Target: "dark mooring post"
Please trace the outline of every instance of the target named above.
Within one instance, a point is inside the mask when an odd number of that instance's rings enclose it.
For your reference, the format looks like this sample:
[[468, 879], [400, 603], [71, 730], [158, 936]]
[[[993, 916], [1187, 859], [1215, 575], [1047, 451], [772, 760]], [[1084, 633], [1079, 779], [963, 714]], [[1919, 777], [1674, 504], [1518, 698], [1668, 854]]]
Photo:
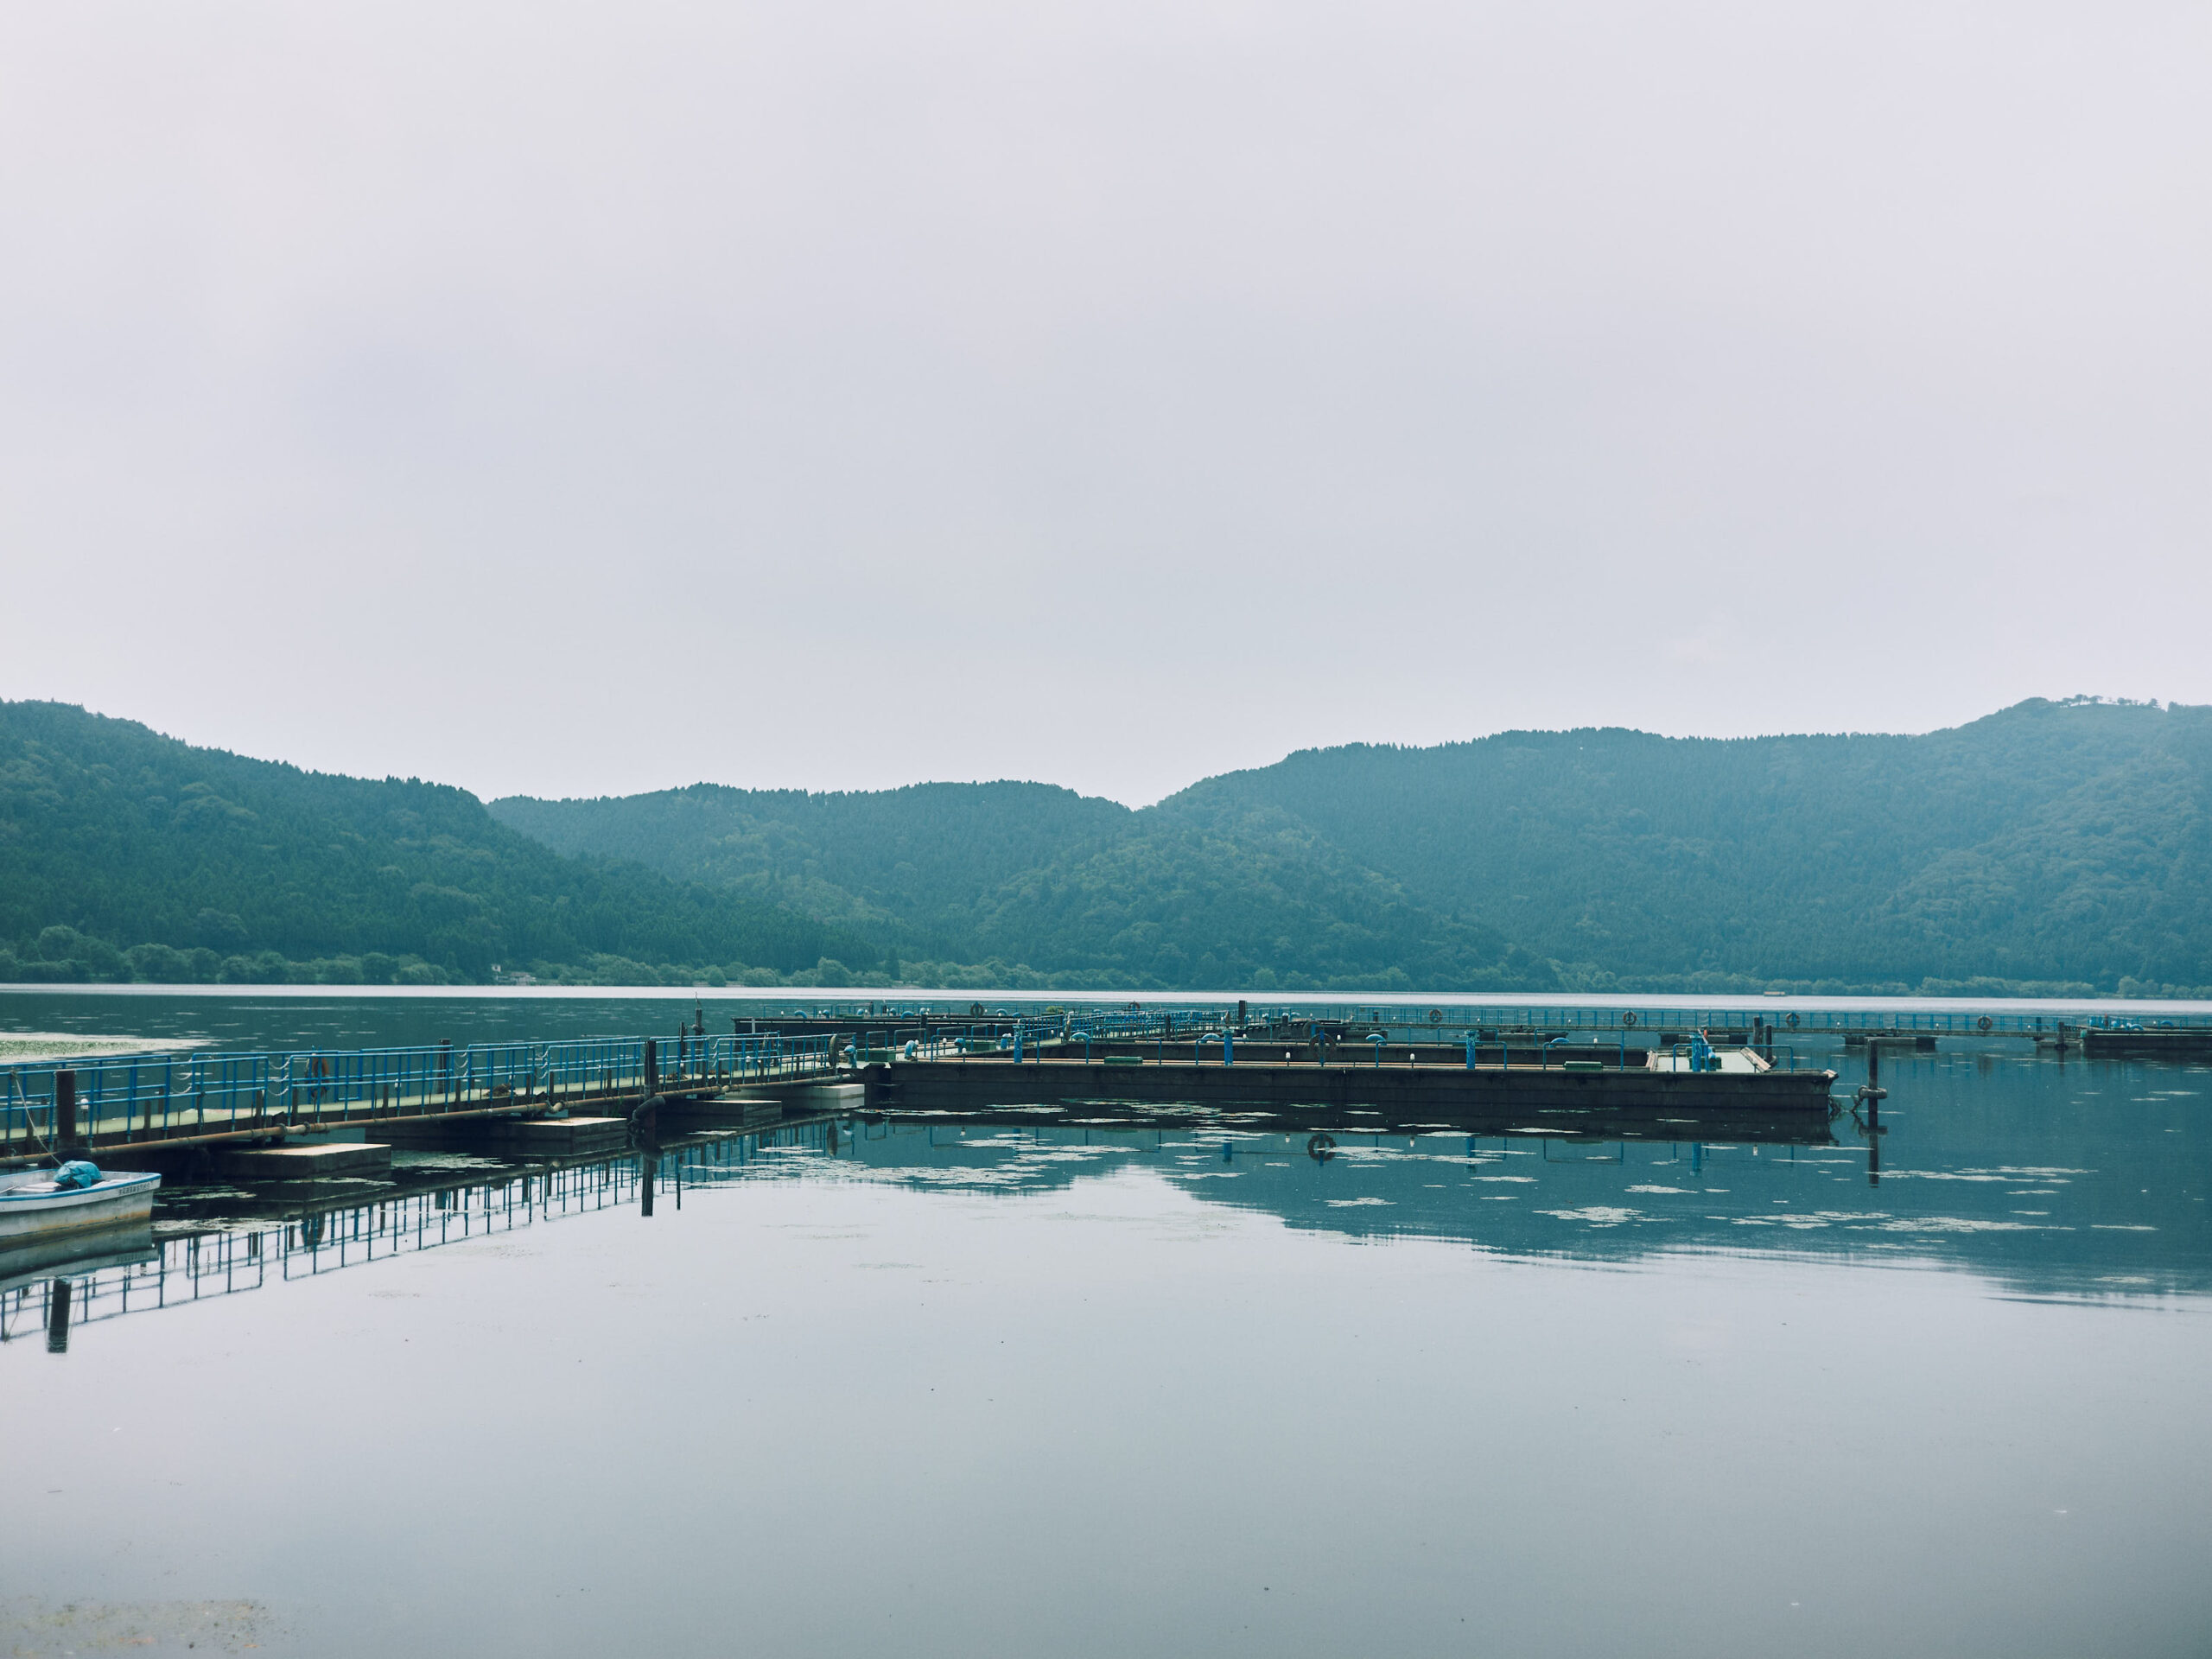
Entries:
[[655, 1179], [658, 1154], [658, 1109], [660, 1103], [658, 1085], [658, 1052], [655, 1039], [647, 1039], [645, 1043], [643, 1093], [632, 1116], [632, 1142], [639, 1160], [641, 1216], [649, 1219], [654, 1213]]
[[58, 1154], [67, 1155], [79, 1150], [79, 1145], [77, 1121], [76, 1076], [73, 1071], [64, 1069], [54, 1073], [54, 1105], [53, 1150]]
[[1867, 1110], [1864, 1129], [1868, 1146], [1868, 1178], [1870, 1186], [1878, 1186], [1881, 1167], [1879, 1152], [1881, 1136], [1885, 1133], [1880, 1122], [1878, 1105], [1887, 1092], [1878, 1085], [1879, 1046], [1871, 1039], [1867, 1046], [1868, 1061], [1868, 1084], [1860, 1091]]
[[66, 1354], [67, 1351], [71, 1307], [71, 1281], [58, 1278], [50, 1282], [48, 1320], [47, 1349], [49, 1353]]

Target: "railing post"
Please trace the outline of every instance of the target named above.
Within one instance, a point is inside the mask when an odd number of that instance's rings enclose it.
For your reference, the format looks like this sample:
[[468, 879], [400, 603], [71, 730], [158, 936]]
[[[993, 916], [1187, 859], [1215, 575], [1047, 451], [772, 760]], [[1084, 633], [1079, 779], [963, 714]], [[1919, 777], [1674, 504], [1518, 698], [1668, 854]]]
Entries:
[[73, 1069], [56, 1070], [54, 1077], [53, 1147], [57, 1154], [67, 1154], [78, 1149], [78, 1138], [76, 1075]]

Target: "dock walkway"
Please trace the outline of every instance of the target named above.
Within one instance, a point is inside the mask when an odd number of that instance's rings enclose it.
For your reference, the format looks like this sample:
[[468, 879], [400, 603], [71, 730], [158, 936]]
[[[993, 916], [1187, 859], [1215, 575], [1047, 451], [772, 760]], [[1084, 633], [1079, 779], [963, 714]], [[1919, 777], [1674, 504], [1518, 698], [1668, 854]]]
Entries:
[[831, 1037], [754, 1034], [660, 1039], [626, 1038], [363, 1050], [244, 1053], [156, 1052], [63, 1058], [0, 1068], [0, 1163], [41, 1159], [67, 1150], [92, 1154], [278, 1139], [298, 1133], [379, 1128], [465, 1117], [537, 1116], [618, 1105], [622, 1113], [651, 1093], [690, 1100], [741, 1087], [795, 1084], [830, 1077], [836, 1066]]

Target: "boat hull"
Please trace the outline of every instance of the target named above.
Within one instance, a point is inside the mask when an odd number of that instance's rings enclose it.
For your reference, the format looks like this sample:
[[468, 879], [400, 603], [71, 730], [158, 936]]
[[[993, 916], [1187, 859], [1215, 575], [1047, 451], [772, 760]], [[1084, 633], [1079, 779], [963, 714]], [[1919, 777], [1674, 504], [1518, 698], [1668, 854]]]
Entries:
[[50, 1181], [22, 1182], [0, 1189], [0, 1252], [149, 1223], [159, 1174], [114, 1173], [85, 1189], [55, 1190]]

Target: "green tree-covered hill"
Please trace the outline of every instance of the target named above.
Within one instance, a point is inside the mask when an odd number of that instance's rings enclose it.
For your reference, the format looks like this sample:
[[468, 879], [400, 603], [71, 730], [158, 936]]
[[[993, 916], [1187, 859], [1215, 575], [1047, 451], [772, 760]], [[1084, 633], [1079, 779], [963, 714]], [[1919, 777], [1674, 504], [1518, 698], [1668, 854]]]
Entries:
[[676, 879], [728, 887], [863, 931], [908, 960], [955, 956], [973, 944], [979, 908], [1004, 886], [1065, 855], [1107, 844], [1122, 834], [1132, 815], [1121, 804], [1039, 784], [1005, 782], [981, 785], [920, 785], [886, 791], [815, 794], [795, 791], [746, 791], [707, 784], [635, 797], [556, 802], [512, 797], [492, 804], [494, 817], [562, 852], [635, 860]]
[[2212, 709], [2103, 703], [2033, 700], [1958, 728], [1922, 735], [1677, 740], [1616, 729], [1510, 734], [1421, 750], [1365, 745], [1300, 753], [1274, 766], [1209, 779], [1141, 812], [1034, 785], [947, 785], [830, 796], [711, 788], [591, 802], [495, 801], [493, 814], [565, 850], [632, 857], [667, 873], [758, 893], [879, 938], [918, 976], [1073, 985], [1510, 988], [2145, 990], [2201, 988], [2212, 982]]
[[1351, 745], [1206, 780], [1141, 811], [1039, 784], [938, 785], [825, 795], [709, 786], [594, 801], [499, 800], [412, 780], [359, 781], [186, 746], [137, 725], [51, 703], [0, 704], [0, 978], [486, 980], [498, 968], [586, 981], [1060, 985], [1073, 988], [1946, 989], [2177, 992], [2212, 986], [2212, 709], [2031, 701], [1967, 726], [1924, 735], [1672, 740], [1624, 730], [1510, 734], [1423, 750]]
[[1719, 972], [1748, 978], [1890, 986], [1988, 978], [2086, 985], [2202, 985], [2212, 979], [2212, 709], [2031, 701], [1955, 729], [1921, 735], [1669, 740], [1623, 730], [1519, 733], [1425, 750], [1356, 747], [1297, 754], [1274, 766], [1210, 780], [1188, 793], [1283, 810], [1438, 910], [1476, 912], [1536, 953], [1635, 979]]
[[685, 982], [703, 971], [810, 969], [828, 957], [872, 968], [871, 947], [853, 934], [745, 893], [672, 880], [634, 864], [562, 855], [498, 823], [465, 791], [411, 780], [360, 781], [190, 747], [137, 724], [51, 702], [0, 703], [0, 980], [93, 978], [482, 982], [499, 969], [631, 980], [678, 968]]
[[512, 798], [493, 803], [494, 816], [562, 850], [634, 858], [673, 876], [727, 885], [865, 931], [918, 976], [959, 983], [1042, 983], [1095, 988], [1234, 985], [1488, 987], [1544, 970], [1530, 958], [1512, 960], [1493, 934], [1432, 913], [1389, 878], [1362, 867], [1280, 810], [1198, 798], [1169, 811], [1144, 812], [1040, 784], [925, 785], [879, 792], [750, 791], [705, 785], [639, 797], [560, 803]]

